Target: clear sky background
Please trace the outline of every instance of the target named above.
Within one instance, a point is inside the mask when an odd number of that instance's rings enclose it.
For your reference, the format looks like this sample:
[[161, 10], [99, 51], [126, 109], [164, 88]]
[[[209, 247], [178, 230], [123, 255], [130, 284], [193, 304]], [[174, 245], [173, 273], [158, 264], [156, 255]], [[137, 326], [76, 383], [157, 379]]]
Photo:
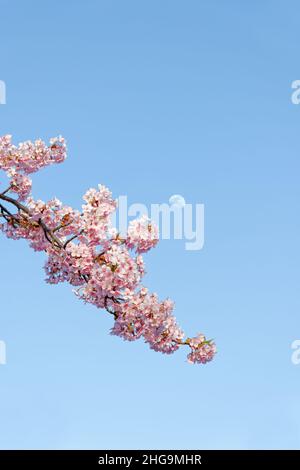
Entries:
[[127, 194], [130, 202], [163, 203], [173, 194], [182, 194], [188, 203], [205, 203], [205, 246], [198, 252], [185, 251], [183, 241], [164, 241], [145, 257], [148, 273], [144, 282], [163, 298], [169, 296], [175, 300], [177, 317], [188, 336], [201, 331], [215, 339], [219, 351], [215, 361], [204, 366], [190, 366], [184, 349], [169, 357], [153, 352], [141, 341], [130, 344], [108, 334], [112, 322], [106, 313], [78, 301], [68, 285], [50, 286], [44, 283], [43, 255], [32, 252], [23, 241], [16, 242], [0, 237], [1, 262], [0, 339], [7, 343], [7, 366], [0, 366], [0, 448], [201, 448], [300, 448], [300, 367], [291, 363], [291, 341], [300, 338], [300, 258], [299, 183], [300, 161], [300, 107], [291, 103], [291, 82], [300, 78], [300, 6], [298, 1], [198, 1], [154, 0], [148, 1], [0, 0], [0, 79], [7, 83], [7, 104], [0, 107], [0, 134], [12, 133], [16, 142], [64, 134], [69, 144], [69, 159], [62, 165], [49, 168], [34, 176], [34, 196], [46, 200], [54, 196], [79, 208], [85, 189], [104, 182], [116, 196]]

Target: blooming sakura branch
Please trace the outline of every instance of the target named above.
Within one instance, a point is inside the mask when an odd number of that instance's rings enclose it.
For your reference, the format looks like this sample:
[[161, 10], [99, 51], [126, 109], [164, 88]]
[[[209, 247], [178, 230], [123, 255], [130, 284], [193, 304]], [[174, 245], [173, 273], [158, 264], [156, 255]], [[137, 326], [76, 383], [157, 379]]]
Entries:
[[66, 144], [62, 137], [51, 139], [49, 145], [40, 140], [33, 142], [27, 141], [16, 146], [12, 144], [11, 136], [7, 135], [0, 138], [0, 169], [6, 172], [9, 179], [9, 186], [0, 193], [0, 211], [1, 219], [0, 230], [11, 239], [26, 239], [33, 250], [44, 252], [46, 256], [45, 269], [46, 281], [51, 284], [67, 282], [73, 286], [76, 296], [86, 303], [90, 303], [110, 314], [114, 322], [110, 333], [130, 342], [142, 338], [153, 350], [170, 355], [182, 346], [189, 348], [188, 361], [194, 363], [205, 363], [213, 359], [217, 347], [201, 333], [194, 337], [185, 337], [173, 314], [174, 303], [169, 299], [160, 301], [155, 293], [152, 293], [141, 283], [145, 270], [142, 254], [156, 246], [159, 238], [157, 225], [144, 215], [130, 222], [126, 233], [120, 233], [112, 223], [112, 216], [117, 208], [117, 201], [113, 199], [110, 191], [103, 185], [88, 190], [83, 197], [84, 203], [81, 210], [74, 209], [55, 198], [45, 201], [33, 199], [31, 195], [32, 180], [29, 175], [51, 164], [64, 162], [66, 155]]

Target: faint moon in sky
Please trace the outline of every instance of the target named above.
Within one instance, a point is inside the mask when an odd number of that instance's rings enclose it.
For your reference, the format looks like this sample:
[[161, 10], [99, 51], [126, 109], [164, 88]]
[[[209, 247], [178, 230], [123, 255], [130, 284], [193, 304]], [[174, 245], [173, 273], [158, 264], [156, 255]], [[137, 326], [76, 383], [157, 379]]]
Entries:
[[169, 203], [171, 207], [177, 207], [182, 208], [184, 207], [186, 203], [184, 197], [180, 195], [176, 194], [177, 195], [172, 195], [169, 199]]

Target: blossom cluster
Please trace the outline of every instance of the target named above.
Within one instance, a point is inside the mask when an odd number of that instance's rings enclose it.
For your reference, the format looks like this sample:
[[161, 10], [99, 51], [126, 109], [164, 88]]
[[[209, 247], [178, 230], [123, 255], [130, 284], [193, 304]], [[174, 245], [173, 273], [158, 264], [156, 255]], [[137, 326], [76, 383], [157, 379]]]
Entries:
[[159, 239], [158, 228], [145, 216], [130, 222], [126, 236], [121, 236], [111, 224], [111, 217], [118, 207], [109, 189], [102, 185], [88, 190], [83, 197], [82, 211], [74, 209], [55, 198], [48, 201], [36, 200], [31, 196], [32, 182], [29, 175], [50, 164], [63, 162], [66, 157], [66, 144], [62, 137], [51, 139], [48, 146], [41, 140], [25, 142], [17, 146], [12, 144], [11, 136], [2, 136], [0, 140], [0, 169], [5, 171], [9, 180], [9, 187], [0, 194], [0, 213], [1, 217], [0, 230], [8, 237], [14, 239], [26, 239], [35, 251], [44, 251], [47, 257], [45, 265], [46, 281], [51, 284], [67, 282], [74, 286], [76, 295], [85, 302], [104, 309], [114, 317], [114, 324], [110, 333], [129, 341], [137, 340], [142, 337], [151, 349], [170, 355], [182, 345], [189, 347], [188, 361], [194, 363], [205, 363], [213, 359], [216, 349], [214, 342], [206, 339], [204, 335], [186, 339], [173, 314], [174, 303], [168, 299], [161, 301], [155, 293], [151, 293], [141, 284], [145, 271], [142, 254], [155, 247]]
[[189, 339], [189, 346], [191, 347], [191, 351], [188, 355], [188, 362], [193, 363], [201, 363], [203, 364], [212, 360], [216, 352], [216, 345], [211, 341], [207, 341], [205, 336], [200, 333], [196, 337]]
[[16, 146], [12, 144], [10, 135], [6, 135], [0, 138], [0, 169], [6, 171], [8, 176], [11, 177], [12, 190], [18, 194], [20, 200], [25, 200], [29, 194], [31, 189], [31, 181], [26, 175], [33, 173], [50, 164], [62, 162], [66, 157], [66, 146], [65, 141], [61, 136], [50, 140], [50, 145], [48, 146], [40, 139], [33, 142], [27, 141]]

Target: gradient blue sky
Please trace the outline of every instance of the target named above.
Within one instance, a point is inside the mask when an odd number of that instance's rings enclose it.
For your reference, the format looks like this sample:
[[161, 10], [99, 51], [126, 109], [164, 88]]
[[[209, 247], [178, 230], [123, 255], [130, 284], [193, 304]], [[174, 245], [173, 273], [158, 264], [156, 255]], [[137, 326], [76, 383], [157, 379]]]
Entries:
[[162, 297], [169, 296], [175, 300], [177, 318], [188, 335], [202, 331], [215, 338], [219, 351], [215, 361], [203, 367], [187, 365], [183, 349], [169, 358], [149, 350], [142, 342], [128, 344], [108, 334], [112, 318], [78, 301], [67, 284], [55, 287], [44, 284], [43, 255], [31, 252], [26, 243], [0, 239], [1, 265], [0, 339], [7, 343], [7, 366], [0, 366], [0, 448], [202, 448], [300, 448], [300, 367], [291, 363], [291, 341], [300, 338], [300, 303], [299, 290], [300, 266], [299, 235], [300, 107], [291, 103], [291, 82], [299, 78], [300, 4], [295, 1], [125, 1], [24, 1], [0, 0], [0, 78], [7, 84], [7, 104], [0, 107], [0, 134], [11, 133], [16, 141], [63, 134], [69, 142], [69, 157], [64, 165], [49, 168], [34, 177], [34, 196], [46, 199], [55, 196], [79, 208], [84, 190], [101, 182], [109, 186], [115, 195], [127, 194], [130, 202], [163, 203], [174, 193], [182, 194], [189, 203], [205, 203], [205, 246], [201, 252], [185, 252], [183, 241], [164, 241], [146, 257], [148, 272], [145, 282]]

